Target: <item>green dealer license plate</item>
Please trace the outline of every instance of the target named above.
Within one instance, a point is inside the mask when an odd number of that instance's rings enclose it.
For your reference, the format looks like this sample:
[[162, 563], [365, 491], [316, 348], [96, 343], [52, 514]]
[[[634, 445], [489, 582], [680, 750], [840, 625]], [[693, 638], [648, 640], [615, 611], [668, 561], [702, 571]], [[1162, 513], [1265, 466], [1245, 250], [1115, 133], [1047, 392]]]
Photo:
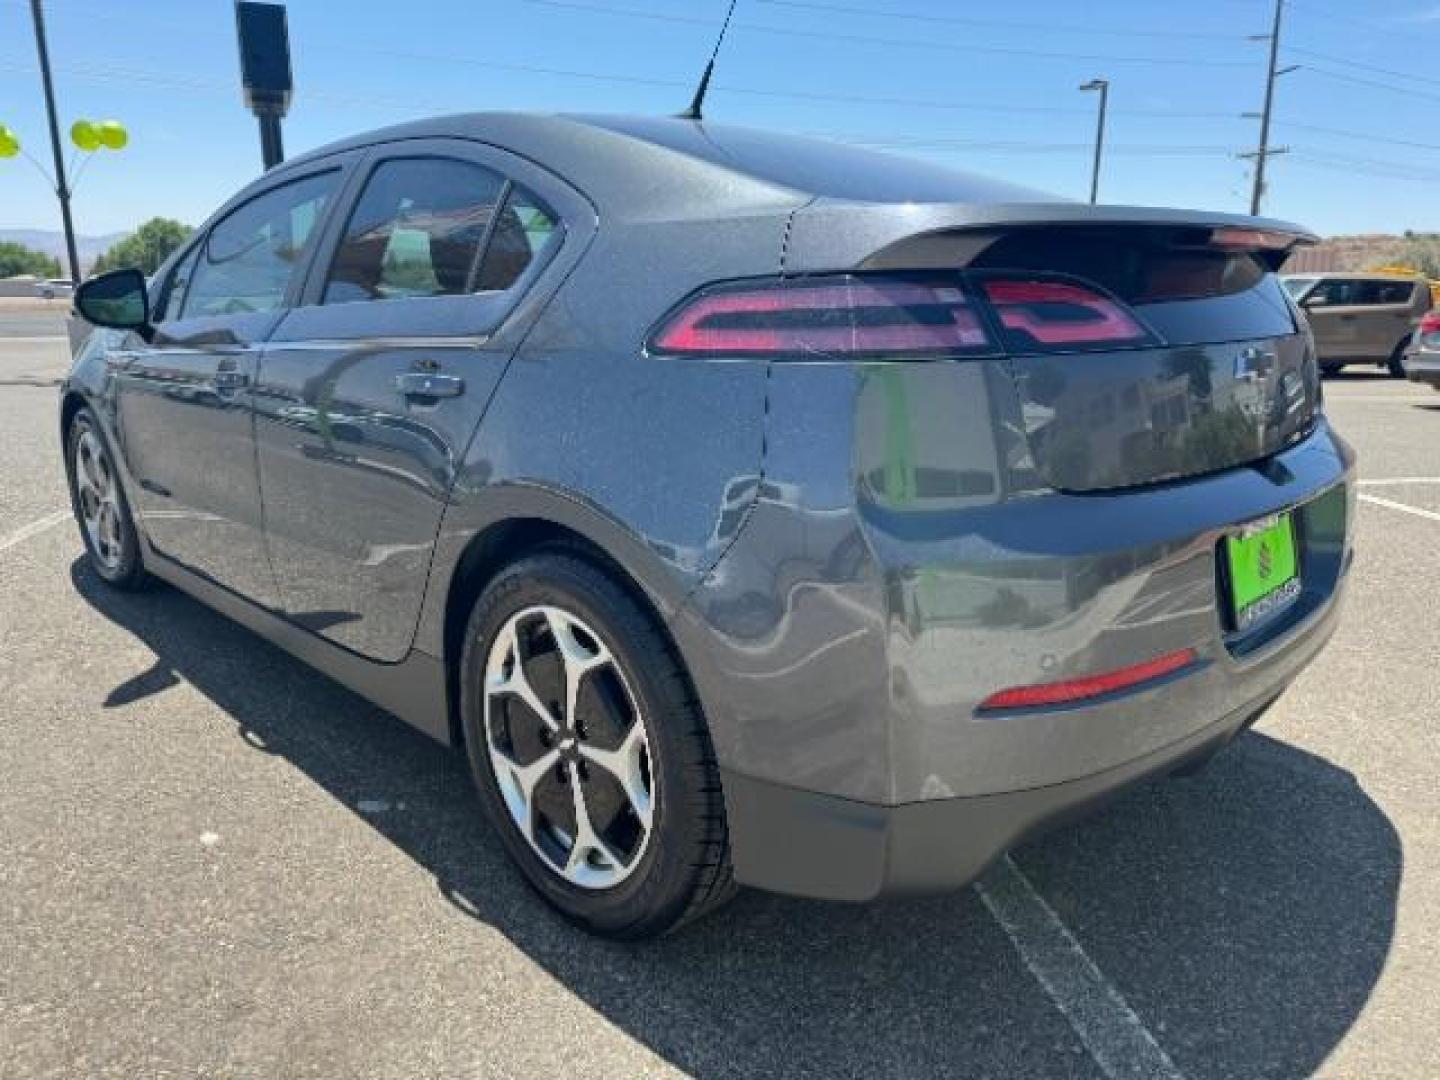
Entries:
[[1232, 608], [1236, 630], [1245, 631], [1285, 608], [1300, 595], [1301, 585], [1293, 519], [1287, 512], [1253, 524], [1225, 540]]

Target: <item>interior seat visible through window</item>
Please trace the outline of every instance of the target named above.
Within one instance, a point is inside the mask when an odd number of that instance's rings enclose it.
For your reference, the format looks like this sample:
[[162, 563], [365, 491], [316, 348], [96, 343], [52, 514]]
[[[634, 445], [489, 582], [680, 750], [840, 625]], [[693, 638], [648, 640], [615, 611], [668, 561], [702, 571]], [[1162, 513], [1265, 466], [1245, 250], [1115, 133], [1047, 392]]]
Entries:
[[[445, 158], [409, 158], [384, 161], [371, 175], [353, 213], [330, 270], [322, 300], [324, 304], [455, 295], [508, 289], [554, 240], [558, 232], [555, 219], [532, 198], [490, 170], [470, 162]], [[497, 217], [494, 208], [505, 200]]]

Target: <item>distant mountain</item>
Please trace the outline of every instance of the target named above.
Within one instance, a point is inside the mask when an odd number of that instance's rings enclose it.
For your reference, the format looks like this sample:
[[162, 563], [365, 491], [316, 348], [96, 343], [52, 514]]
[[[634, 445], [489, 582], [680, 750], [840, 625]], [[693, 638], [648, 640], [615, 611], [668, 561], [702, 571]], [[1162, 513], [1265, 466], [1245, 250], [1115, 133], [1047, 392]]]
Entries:
[[[66, 248], [62, 231], [19, 228], [0, 228], [0, 242], [15, 242], [49, 254], [64, 262]], [[87, 268], [99, 256], [130, 233], [118, 232], [99, 236], [76, 235], [77, 253], [83, 267]]]

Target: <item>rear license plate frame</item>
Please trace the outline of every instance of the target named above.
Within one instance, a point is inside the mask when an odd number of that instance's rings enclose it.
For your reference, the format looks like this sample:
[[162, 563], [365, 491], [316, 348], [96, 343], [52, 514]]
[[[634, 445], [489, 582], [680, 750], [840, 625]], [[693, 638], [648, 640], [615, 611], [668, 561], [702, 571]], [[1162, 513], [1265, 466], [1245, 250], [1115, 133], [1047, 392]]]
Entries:
[[1229, 624], [1235, 633], [1243, 635], [1269, 623], [1293, 605], [1303, 591], [1300, 533], [1294, 511], [1285, 511], [1251, 522], [1222, 538], [1221, 548], [1225, 582], [1225, 606]]

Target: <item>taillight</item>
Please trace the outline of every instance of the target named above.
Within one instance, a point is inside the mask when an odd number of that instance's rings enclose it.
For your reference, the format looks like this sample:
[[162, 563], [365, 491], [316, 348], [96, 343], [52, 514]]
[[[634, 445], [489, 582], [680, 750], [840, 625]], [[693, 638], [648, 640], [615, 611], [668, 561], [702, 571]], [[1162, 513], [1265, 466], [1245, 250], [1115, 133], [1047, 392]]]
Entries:
[[1067, 280], [1001, 274], [983, 279], [980, 287], [995, 312], [1004, 331], [1005, 345], [1010, 351], [1027, 353], [1072, 351], [1095, 348], [1128, 347], [1157, 344], [1157, 339], [1123, 304], [1093, 286]]
[[1196, 663], [1199, 654], [1188, 648], [1175, 651], [1141, 663], [1099, 674], [1064, 681], [1010, 688], [991, 695], [978, 706], [979, 711], [989, 711], [1058, 706], [1072, 704], [1127, 689], [1135, 688], [1181, 671]]
[[973, 304], [958, 283], [840, 276], [763, 283], [741, 283], [712, 287], [694, 295], [664, 320], [647, 345], [651, 352], [671, 355], [788, 356], [795, 358], [929, 356], [958, 355], [994, 352], [994, 346]]
[[1419, 331], [1422, 336], [1427, 336], [1431, 334], [1440, 334], [1440, 311], [1431, 311], [1423, 316], [1419, 325]]

